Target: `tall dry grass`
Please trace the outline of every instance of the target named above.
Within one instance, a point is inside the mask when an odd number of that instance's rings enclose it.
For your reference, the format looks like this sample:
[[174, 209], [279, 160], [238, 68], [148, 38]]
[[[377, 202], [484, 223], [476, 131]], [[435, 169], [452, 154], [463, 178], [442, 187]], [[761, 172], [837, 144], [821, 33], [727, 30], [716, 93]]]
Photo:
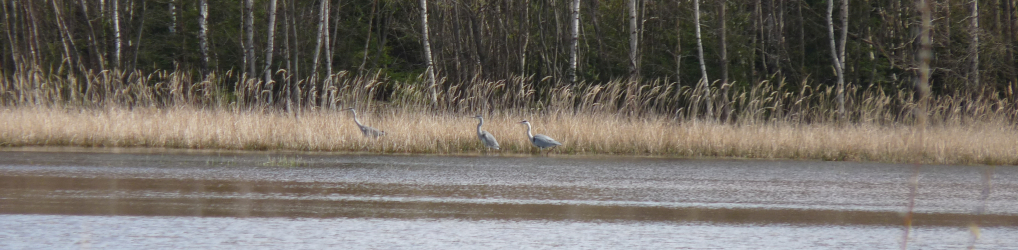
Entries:
[[[553, 150], [557, 154], [600, 154], [684, 157], [727, 157], [781, 159], [806, 159], [955, 164], [1018, 164], [1018, 131], [1005, 124], [982, 123], [968, 126], [934, 126], [924, 129], [907, 126], [812, 124], [796, 125], [788, 123], [727, 124], [697, 121], [678, 122], [667, 116], [650, 116], [631, 119], [608, 115], [585, 114], [532, 115], [511, 112], [488, 115], [484, 128], [498, 138], [502, 146], [501, 154], [526, 154], [536, 152], [526, 139], [525, 128], [518, 121], [528, 119], [533, 123], [535, 132], [551, 136], [565, 144]], [[60, 145], [108, 147], [149, 147], [323, 151], [355, 151], [383, 153], [475, 154], [484, 150], [475, 133], [476, 120], [463, 115], [408, 112], [400, 110], [361, 112], [363, 122], [386, 131], [387, 135], [378, 139], [364, 138], [355, 126], [349, 113], [328, 111], [306, 112], [297, 117], [286, 113], [173, 108], [165, 109], [148, 108], [131, 110], [120, 108], [90, 110], [36, 107], [32, 108], [8, 108], [0, 111], [0, 141], [3, 146], [37, 146]]]
[[[711, 118], [704, 113], [703, 91], [664, 80], [567, 84], [529, 77], [451, 83], [442, 81], [437, 103], [431, 103], [421, 81], [398, 82], [378, 74], [354, 76], [346, 72], [322, 78], [293, 79], [284, 71], [278, 72], [284, 82], [267, 84], [226, 73], [197, 77], [186, 72], [129, 73], [108, 71], [78, 75], [48, 74], [36, 69], [24, 69], [9, 75], [0, 84], [0, 146], [31, 146], [65, 145], [76, 146], [206, 148], [273, 150], [352, 151], [399, 153], [473, 154], [483, 150], [475, 135], [476, 120], [466, 117], [482, 113], [486, 118], [485, 128], [500, 140], [503, 154], [524, 154], [536, 151], [526, 140], [525, 128], [516, 122], [528, 118], [534, 125], [535, 132], [552, 136], [564, 144], [553, 151], [562, 154], [612, 154], [684, 157], [724, 157], [845, 160], [958, 164], [1018, 164], [1018, 130], [1014, 125], [1018, 112], [1012, 87], [969, 94], [935, 95], [930, 102], [930, 126], [920, 128], [911, 125], [916, 100], [906, 86], [890, 92], [882, 88], [848, 87], [848, 121], [840, 121], [835, 111], [833, 87], [808, 83], [762, 82], [723, 93], [721, 85], [708, 89], [717, 111]], [[361, 137], [348, 113], [339, 108], [356, 106], [364, 123], [386, 131], [387, 135], [377, 140]]]

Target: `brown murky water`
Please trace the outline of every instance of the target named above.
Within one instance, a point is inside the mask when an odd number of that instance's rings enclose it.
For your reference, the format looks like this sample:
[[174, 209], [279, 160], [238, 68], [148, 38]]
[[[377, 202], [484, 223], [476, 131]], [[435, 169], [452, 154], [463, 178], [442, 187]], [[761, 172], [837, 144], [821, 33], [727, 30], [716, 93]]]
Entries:
[[[0, 249], [81, 248], [314, 248], [333, 247], [374, 248], [626, 248], [755, 248], [900, 249], [914, 165], [837, 162], [706, 160], [615, 157], [385, 156], [376, 155], [214, 152], [208, 151], [26, 148], [0, 150]], [[1018, 248], [1018, 167], [994, 167], [988, 187], [984, 177], [987, 166], [920, 166], [909, 248]], [[975, 240], [969, 227], [977, 223], [980, 237]]]

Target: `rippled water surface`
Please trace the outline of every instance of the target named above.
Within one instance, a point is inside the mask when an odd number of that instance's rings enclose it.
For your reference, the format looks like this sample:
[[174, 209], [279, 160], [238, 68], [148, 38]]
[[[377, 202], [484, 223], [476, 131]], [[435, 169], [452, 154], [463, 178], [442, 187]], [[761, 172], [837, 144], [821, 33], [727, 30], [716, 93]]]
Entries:
[[[925, 166], [839, 162], [708, 160], [608, 157], [450, 156], [400, 156], [147, 150], [99, 150], [32, 148], [0, 150], [0, 249], [89, 248], [99, 249], [200, 248], [386, 248], [479, 249], [502, 248], [654, 249], [671, 248], [723, 249], [810, 248], [845, 249], [901, 249], [909, 203], [914, 200], [907, 244], [910, 249], [949, 248], [1018, 249], [1018, 168], [1007, 166]], [[914, 197], [910, 195], [912, 178], [918, 179]]]

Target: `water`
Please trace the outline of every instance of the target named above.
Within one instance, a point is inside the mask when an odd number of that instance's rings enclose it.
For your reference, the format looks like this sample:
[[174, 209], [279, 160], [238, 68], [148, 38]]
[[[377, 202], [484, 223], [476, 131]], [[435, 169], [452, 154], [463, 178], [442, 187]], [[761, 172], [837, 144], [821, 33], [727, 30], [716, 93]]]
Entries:
[[[374, 155], [216, 152], [212, 151], [23, 148], [0, 151], [0, 249], [224, 248], [471, 249], [535, 249], [558, 248], [589, 249], [651, 249], [674, 248], [721, 249], [900, 249], [905, 231], [904, 222], [915, 165], [834, 162], [705, 160], [614, 157], [384, 156]], [[995, 167], [985, 201], [982, 196], [986, 166], [933, 166], [921, 165], [908, 248], [937, 249], [947, 248], [1018, 249], [1018, 169], [1014, 167]], [[980, 237], [974, 241], [969, 226], [977, 222]]]

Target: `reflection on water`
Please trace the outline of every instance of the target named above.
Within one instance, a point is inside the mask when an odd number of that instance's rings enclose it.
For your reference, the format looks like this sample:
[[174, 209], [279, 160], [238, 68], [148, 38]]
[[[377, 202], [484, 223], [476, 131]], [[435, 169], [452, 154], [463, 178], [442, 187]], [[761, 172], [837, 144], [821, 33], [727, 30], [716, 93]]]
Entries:
[[[536, 247], [573, 246], [580, 248], [648, 248], [760, 246], [858, 249], [897, 248], [902, 234], [903, 213], [907, 205], [912, 166], [837, 162], [693, 160], [642, 158], [500, 157], [395, 156], [307, 154], [298, 156], [268, 153], [162, 151], [97, 152], [93, 150], [7, 149], [0, 154], [0, 240], [0, 249], [105, 246], [188, 248], [220, 246], [279, 248], [294, 240], [311, 249], [350, 244], [370, 248], [381, 246], [426, 246], [441, 248], [460, 246], [515, 248], [513, 242]], [[1018, 247], [1000, 235], [1014, 235], [1018, 229], [1018, 168], [995, 167], [990, 194], [982, 199], [984, 167], [950, 166], [922, 166], [909, 246], [937, 248], [967, 247], [971, 238], [968, 225], [978, 222], [983, 232], [977, 243], [987, 248]], [[985, 213], [977, 216], [973, 211], [983, 205]]]

